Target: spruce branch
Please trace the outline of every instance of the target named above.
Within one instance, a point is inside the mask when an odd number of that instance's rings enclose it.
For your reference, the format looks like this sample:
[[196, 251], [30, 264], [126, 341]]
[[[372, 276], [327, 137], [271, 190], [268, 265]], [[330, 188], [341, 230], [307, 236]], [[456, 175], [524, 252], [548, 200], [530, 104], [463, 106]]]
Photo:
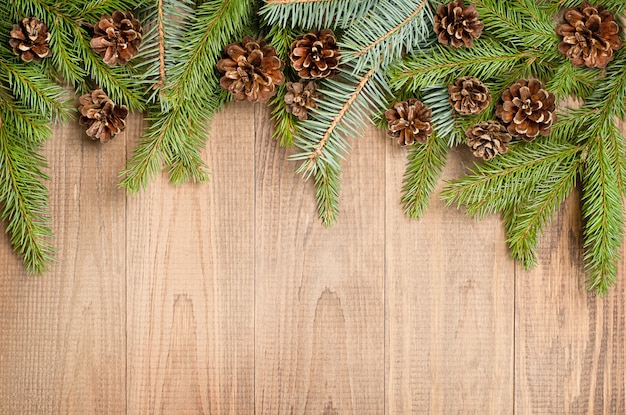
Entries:
[[[252, 16], [253, 3], [245, 0], [209, 0], [198, 7], [192, 15], [188, 24], [182, 25], [181, 32], [171, 38], [166, 37], [166, 53], [170, 51], [171, 66], [166, 66], [166, 79], [159, 95], [162, 111], [152, 116], [157, 120], [140, 140], [122, 175], [121, 185], [131, 193], [139, 191], [156, 175], [162, 163], [167, 165], [172, 183], [177, 184], [187, 181], [206, 182], [209, 178], [208, 168], [199, 154], [207, 138], [206, 125], [214, 113], [221, 108], [228, 98], [219, 85], [219, 78], [215, 66], [225, 46], [235, 38], [239, 38]], [[159, 53], [152, 55], [152, 67], [159, 67], [161, 58]], [[199, 104], [190, 106], [191, 101]]]
[[376, 4], [376, 0], [265, 0], [265, 5], [260, 9], [259, 13], [267, 23], [272, 25], [276, 24], [285, 27], [299, 27], [304, 29], [341, 28], [349, 27], [353, 21], [364, 16]]
[[338, 217], [339, 207], [340, 173], [341, 169], [339, 165], [326, 164], [315, 172], [316, 197], [318, 208], [318, 214], [324, 226], [329, 227], [333, 225]]
[[[556, 13], [561, 10], [568, 8], [578, 8], [582, 2], [579, 0], [549, 0], [547, 7], [547, 12]], [[626, 3], [622, 0], [603, 0], [599, 3], [606, 9], [616, 14], [626, 11]]]
[[[271, 99], [270, 105], [272, 109], [271, 117], [274, 122], [274, 126], [273, 137], [278, 140], [281, 146], [292, 146], [294, 137], [299, 134], [299, 123], [297, 117], [286, 111], [287, 105], [284, 99], [287, 92], [286, 83], [277, 88], [277, 95]], [[290, 28], [284, 28], [273, 25], [266, 37], [267, 42], [275, 47], [278, 56], [285, 62], [289, 62], [289, 53], [291, 42], [296, 38], [297, 32]], [[289, 68], [285, 69], [286, 80], [297, 78]]]
[[284, 98], [287, 91], [285, 85], [282, 85], [278, 88], [277, 95], [271, 100], [270, 105], [272, 108], [271, 117], [274, 122], [274, 126], [273, 137], [278, 140], [281, 146], [288, 147], [292, 145], [294, 138], [300, 134], [300, 123], [296, 117], [287, 111], [287, 105]]
[[615, 155], [611, 153], [615, 150], [605, 145], [602, 137], [598, 136], [595, 140], [590, 141], [589, 149], [582, 172], [583, 188], [582, 205], [584, 245], [585, 250], [584, 259], [587, 272], [589, 288], [600, 294], [606, 293], [609, 287], [615, 284], [617, 273], [617, 263], [621, 256], [620, 250], [623, 238], [623, 198], [619, 188], [616, 184], [617, 180], [614, 163]]
[[399, 89], [406, 88], [417, 93], [423, 89], [435, 85], [446, 85], [452, 83], [455, 78], [463, 76], [474, 76], [484, 81], [510, 73], [517, 67], [526, 66], [539, 56], [537, 51], [531, 50], [520, 50], [496, 41], [480, 38], [475, 41], [473, 48], [453, 50], [440, 45], [436, 45], [427, 51], [408, 56], [400, 63], [391, 67], [391, 79], [390, 84], [393, 89]]
[[504, 212], [507, 240], [513, 257], [518, 260], [528, 269], [536, 264], [536, 249], [539, 239], [539, 235], [565, 200], [575, 186], [581, 162], [580, 153], [572, 152], [565, 157], [559, 160], [551, 171], [549, 176], [545, 177], [534, 186], [527, 200], [517, 206], [509, 206], [510, 213]]
[[[434, 86], [421, 90], [422, 102], [432, 110], [432, 121], [434, 129], [439, 137], [443, 138], [447, 138], [448, 146], [459, 144], [465, 141], [464, 129], [462, 128], [455, 111], [450, 103], [448, 90], [446, 86]], [[483, 114], [488, 113], [487, 109]]]
[[349, 147], [346, 136], [359, 136], [363, 129], [363, 119], [369, 118], [372, 106], [380, 109], [385, 107], [389, 93], [384, 78], [380, 72], [371, 69], [358, 77], [353, 77], [348, 70], [342, 70], [339, 79], [327, 79], [323, 81], [319, 89], [324, 99], [318, 103], [318, 108], [310, 119], [301, 123], [301, 135], [294, 140], [294, 144], [302, 151], [290, 159], [303, 161], [297, 172], [303, 174], [306, 179], [316, 172], [320, 164], [330, 164], [337, 168], [339, 160]]
[[[22, 257], [26, 269], [33, 274], [43, 272], [50, 261], [54, 253], [51, 243], [52, 231], [50, 225], [50, 218], [47, 212], [48, 198], [46, 187], [43, 182], [47, 177], [43, 170], [46, 166], [46, 162], [39, 152], [40, 144], [27, 139], [20, 134], [20, 126], [14, 126], [3, 107], [0, 111], [0, 204], [2, 208], [0, 216], [7, 224], [6, 232], [11, 235], [11, 243], [16, 253]], [[45, 120], [35, 116], [42, 130], [46, 129], [45, 133], [49, 136], [50, 132]], [[38, 141], [44, 141], [42, 136]], [[6, 103], [0, 99], [1, 103]]]
[[366, 16], [358, 20], [346, 30], [341, 45], [343, 52], [343, 59], [346, 64], [351, 62], [355, 73], [361, 72], [367, 68], [387, 67], [393, 62], [401, 58], [402, 53], [410, 53], [422, 47], [428, 42], [431, 35], [433, 20], [432, 12], [426, 0], [420, 0], [416, 2], [412, 0], [380, 0]]
[[431, 197], [445, 165], [448, 151], [448, 146], [445, 137], [435, 132], [424, 145], [416, 144], [409, 149], [404, 180], [402, 203], [406, 214], [413, 219], [420, 219], [427, 208]]
[[489, 34], [498, 38], [507, 43], [522, 49], [526, 48], [550, 50], [557, 41], [557, 37], [551, 19], [551, 14], [545, 12], [537, 0], [519, 0], [504, 2], [497, 0], [476, 0], [475, 3], [485, 26], [489, 28]]
[[506, 210], [512, 206], [521, 206], [527, 202], [529, 193], [539, 184], [548, 180], [563, 163], [581, 152], [581, 146], [549, 139], [541, 139], [536, 143], [518, 143], [510, 146], [508, 152], [482, 164], [476, 164], [465, 177], [448, 183], [447, 187], [442, 191], [441, 196], [447, 205], [466, 206], [469, 215], [481, 218], [488, 214], [494, 214]]

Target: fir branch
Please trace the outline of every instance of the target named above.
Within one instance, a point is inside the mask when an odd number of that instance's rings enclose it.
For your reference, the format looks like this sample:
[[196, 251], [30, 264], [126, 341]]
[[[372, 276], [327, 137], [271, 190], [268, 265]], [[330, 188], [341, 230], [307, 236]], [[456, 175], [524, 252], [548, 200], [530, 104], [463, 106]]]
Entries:
[[544, 12], [536, 0], [519, 0], [504, 2], [500, 0], [474, 0], [480, 15], [481, 20], [489, 30], [489, 34], [499, 38], [503, 41], [523, 49], [528, 48], [550, 50], [559, 42], [551, 20], [551, 14]]
[[[170, 68], [166, 68], [167, 78], [160, 97], [163, 110], [158, 119], [140, 140], [122, 175], [126, 176], [121, 183], [131, 193], [141, 190], [155, 176], [161, 163], [165, 162], [170, 172], [170, 180], [175, 184], [190, 180], [204, 183], [209, 177], [206, 165], [201, 157], [200, 152], [207, 138], [206, 124], [214, 113], [221, 108], [227, 97], [219, 88], [219, 78], [214, 68], [223, 51], [224, 46], [231, 41], [233, 36], [239, 37], [252, 15], [252, 2], [244, 0], [210, 0], [201, 5], [194, 14], [189, 24], [182, 29], [187, 33], [183, 36], [175, 36], [169, 42], [173, 63]], [[202, 105], [189, 105], [190, 100]]]
[[519, 143], [511, 146], [508, 152], [482, 164], [478, 164], [464, 178], [450, 182], [441, 194], [447, 205], [451, 205], [456, 201], [458, 208], [462, 205], [467, 206], [467, 214], [480, 218], [505, 210], [512, 206], [519, 206], [525, 204], [529, 194], [535, 186], [548, 180], [563, 163], [581, 152], [581, 146], [549, 139], [540, 139], [535, 143]]
[[70, 116], [69, 103], [69, 99], [65, 90], [52, 82], [49, 78], [43, 75], [41, 65], [12, 64], [8, 62], [14, 61], [13, 56], [9, 55], [9, 51], [2, 47], [0, 49], [0, 82], [7, 86], [11, 91], [13, 96], [17, 98], [25, 107], [35, 109], [43, 118], [58, 117], [64, 119]]
[[580, 154], [576, 152], [570, 152], [565, 158], [559, 159], [559, 161], [550, 172], [550, 176], [546, 177], [535, 185], [527, 200], [517, 206], [507, 207], [515, 213], [505, 213], [505, 225], [508, 243], [513, 257], [518, 260], [528, 269], [536, 264], [536, 249], [541, 231], [550, 221], [553, 216], [575, 186], [581, 161]]
[[301, 151], [289, 159], [303, 161], [297, 171], [307, 179], [314, 175], [316, 179], [316, 184], [327, 189], [318, 189], [318, 201], [323, 199], [326, 203], [318, 203], [320, 214], [326, 224], [330, 224], [336, 215], [338, 198], [333, 196], [339, 189], [338, 183], [332, 181], [338, 179], [341, 160], [350, 147], [346, 137], [360, 137], [364, 127], [364, 120], [370, 118], [372, 114], [386, 107], [390, 95], [385, 78], [380, 71], [371, 70], [357, 77], [353, 76], [350, 67], [342, 69], [337, 79], [325, 79], [318, 90], [325, 99], [318, 101], [318, 107], [308, 119], [300, 123], [299, 135], [295, 137], [294, 143]]
[[403, 195], [402, 200], [405, 213], [410, 217], [416, 219], [420, 219], [428, 206], [431, 197], [445, 165], [447, 156], [448, 146], [445, 138], [436, 133], [431, 136], [425, 145], [417, 144], [410, 148], [407, 158], [406, 171], [404, 177]]
[[616, 185], [615, 168], [612, 161], [615, 157], [611, 148], [606, 146], [602, 137], [598, 136], [590, 144], [585, 166], [582, 170], [583, 185], [582, 208], [582, 213], [584, 221], [583, 229], [585, 254], [584, 256], [588, 279], [589, 288], [601, 294], [607, 293], [609, 287], [615, 284], [617, 273], [617, 263], [621, 256], [620, 250], [623, 237], [623, 227], [624, 223], [622, 194]]
[[402, 0], [381, 0], [376, 5], [367, 15], [350, 26], [344, 35], [341, 45], [343, 51], [343, 57], [345, 64], [351, 62], [355, 73], [361, 72], [366, 68], [386, 67], [401, 57], [403, 53], [409, 54], [420, 47], [424, 47], [431, 33], [433, 21], [432, 12], [428, 6], [427, 0], [412, 1]]
[[338, 79], [325, 79], [320, 87], [320, 92], [326, 98], [318, 103], [318, 108], [310, 119], [301, 123], [301, 135], [297, 137], [294, 143], [302, 152], [294, 155], [291, 159], [304, 161], [297, 171], [307, 178], [317, 170], [320, 164], [332, 164], [336, 167], [342, 155], [349, 147], [345, 137], [350, 135], [359, 136], [363, 128], [363, 119], [369, 118], [372, 106], [378, 109], [385, 108], [389, 93], [383, 76], [378, 72], [372, 69], [357, 78], [353, 77], [347, 68]]
[[557, 96], [562, 97], [568, 97], [573, 96], [581, 98], [587, 97], [591, 94], [598, 83], [599, 70], [594, 70], [587, 68], [574, 67], [569, 60], [563, 60], [563, 62], [558, 66], [553, 74], [546, 83], [546, 89], [552, 92]]
[[327, 164], [315, 172], [315, 176], [316, 196], [318, 208], [318, 214], [324, 226], [329, 227], [333, 225], [338, 217], [339, 209], [340, 172], [340, 166], [336, 165]]
[[[298, 135], [299, 127], [298, 119], [286, 110], [287, 106], [283, 98], [287, 92], [286, 83], [277, 88], [277, 95], [271, 99], [270, 105], [272, 108], [271, 117], [274, 122], [274, 126], [273, 137], [278, 140], [281, 146], [292, 146], [294, 137]], [[276, 26], [272, 26], [266, 37], [267, 42], [276, 48], [277, 54], [283, 61], [289, 62], [289, 52], [291, 43], [297, 34], [293, 29]], [[292, 72], [290, 66], [285, 69], [285, 76], [286, 80], [297, 78]]]
[[[22, 257], [26, 269], [32, 273], [39, 273], [44, 271], [54, 252], [50, 242], [52, 235], [50, 224], [50, 218], [47, 212], [48, 197], [46, 188], [43, 182], [47, 177], [43, 170], [46, 166], [45, 159], [39, 153], [39, 144], [30, 141], [20, 136], [19, 129], [12, 128], [12, 123], [7, 119], [4, 107], [0, 112], [0, 202], [3, 206], [0, 216], [7, 224], [6, 232], [11, 235], [11, 243], [16, 253]], [[48, 128], [47, 135], [51, 134]]]
[[284, 97], [287, 91], [285, 85], [281, 85], [278, 89], [276, 96], [271, 100], [270, 105], [272, 108], [271, 117], [274, 122], [274, 126], [273, 137], [278, 140], [281, 146], [285, 147], [292, 146], [294, 138], [300, 134], [300, 124], [297, 118], [286, 110], [287, 106], [285, 102]]
[[446, 85], [452, 83], [457, 77], [466, 76], [474, 76], [484, 81], [510, 73], [514, 68], [527, 65], [538, 58], [538, 52], [533, 50], [520, 50], [492, 40], [484, 39], [477, 39], [472, 48], [453, 50], [438, 44], [426, 52], [419, 52], [405, 58], [403, 62], [391, 68], [391, 87], [395, 89], [406, 88], [417, 93], [424, 88], [434, 85]]
[[[561, 10], [568, 8], [578, 8], [582, 2], [579, 0], [551, 0], [548, 5], [547, 12], [555, 13]], [[622, 0], [603, 0], [599, 3], [606, 9], [616, 14], [626, 11], [626, 3]]]
[[154, 7], [150, 7], [140, 12], [146, 33], [145, 32], [142, 46], [135, 60], [139, 62], [136, 67], [141, 74], [141, 82], [144, 86], [150, 103], [159, 102], [165, 112], [170, 108], [165, 99], [159, 100], [164, 97], [163, 89], [167, 86], [168, 75], [176, 64], [180, 56], [175, 56], [174, 50], [180, 50], [184, 44], [188, 43], [188, 35], [195, 5], [194, 0], [156, 0]]
[[266, 0], [259, 13], [269, 25], [277, 24], [283, 27], [300, 27], [304, 29], [335, 28], [342, 28], [349, 27], [354, 20], [362, 17], [376, 4], [376, 0]]
[[[446, 138], [449, 146], [457, 145], [465, 141], [464, 129], [460, 128], [457, 118], [457, 115], [450, 103], [448, 89], [444, 86], [434, 86], [430, 88], [425, 88], [422, 92], [422, 102], [432, 110], [432, 121], [434, 129], [440, 138]], [[488, 111], [484, 111], [486, 114]]]

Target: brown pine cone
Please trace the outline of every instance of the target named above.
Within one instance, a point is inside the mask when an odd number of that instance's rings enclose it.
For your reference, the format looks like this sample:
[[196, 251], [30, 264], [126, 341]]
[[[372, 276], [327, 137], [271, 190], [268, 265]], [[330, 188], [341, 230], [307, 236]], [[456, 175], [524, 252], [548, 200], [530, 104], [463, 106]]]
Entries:
[[564, 17], [567, 23], [561, 24], [556, 28], [556, 33], [563, 38], [558, 47], [559, 52], [568, 57], [574, 66], [586, 66], [590, 68], [604, 68], [614, 57], [614, 51], [619, 49], [623, 45], [619, 35], [621, 29], [614, 16], [611, 12], [607, 11], [601, 6], [592, 6], [586, 0], [579, 7], [566, 10]]
[[501, 119], [512, 136], [519, 137], [527, 141], [532, 141], [540, 134], [544, 136], [549, 135], [551, 126], [556, 120], [555, 107], [555, 97], [553, 93], [547, 91], [543, 83], [535, 79], [528, 80], [523, 79], [516, 82], [503, 92], [501, 99], [496, 108], [496, 116]]
[[290, 52], [290, 56], [291, 64], [301, 78], [308, 79], [312, 79], [324, 78], [334, 74], [339, 64], [340, 54], [333, 31], [328, 29], [317, 32], [312, 32], [302, 35], [298, 35], [295, 40], [291, 43]]
[[465, 132], [467, 139], [467, 144], [472, 150], [473, 156], [489, 160], [500, 154], [505, 154], [508, 150], [508, 143], [511, 141], [512, 137], [508, 132], [506, 127], [496, 121], [489, 120], [475, 125]]
[[48, 31], [47, 25], [34, 16], [30, 18], [25, 18], [18, 24], [14, 24], [10, 34], [10, 38], [9, 43], [13, 50], [14, 54], [20, 56], [23, 61], [28, 62], [33, 60], [40, 61], [44, 58], [49, 57], [51, 53], [49, 46], [50, 34]]
[[398, 139], [399, 144], [405, 146], [414, 144], [416, 141], [423, 144], [426, 143], [433, 130], [431, 117], [432, 111], [420, 101], [416, 99], [410, 99], [407, 101], [395, 103], [392, 108], [387, 110], [384, 115], [388, 121], [388, 132], [390, 136]]
[[97, 89], [88, 94], [82, 95], [79, 99], [81, 104], [79, 108], [80, 115], [80, 123], [87, 126], [86, 134], [94, 140], [99, 140], [103, 143], [106, 143], [125, 128], [125, 119], [128, 114], [127, 106], [121, 105], [116, 105], [106, 94], [102, 89]]
[[124, 12], [119, 11], [115, 11], [112, 16], [103, 15], [100, 20], [94, 27], [94, 36], [90, 42], [91, 47], [102, 56], [103, 60], [107, 65], [112, 66], [116, 64], [124, 65], [134, 56], [138, 53], [138, 48], [142, 40], [142, 36], [143, 30], [139, 21], [135, 19], [132, 13], [128, 11]]
[[317, 107], [316, 103], [314, 99], [319, 97], [319, 93], [316, 91], [317, 87], [315, 81], [309, 81], [301, 80], [298, 82], [289, 82], [286, 84], [287, 92], [284, 97], [287, 112], [291, 113], [302, 121], [306, 120], [308, 117], [308, 109]]
[[440, 4], [437, 8], [437, 12], [435, 16], [434, 29], [440, 43], [444, 45], [449, 45], [455, 49], [463, 45], [470, 48], [473, 44], [473, 39], [480, 37], [484, 28], [484, 24], [479, 19], [479, 15], [474, 4], [465, 7], [463, 0], [459, 0], [444, 4]]
[[282, 71], [284, 64], [277, 56], [276, 49], [262, 40], [256, 40], [246, 35], [242, 41], [230, 44], [225, 47], [225, 57], [217, 62], [217, 68], [223, 75], [219, 81], [222, 88], [232, 93], [236, 101], [267, 102], [276, 92], [275, 87], [284, 83], [284, 75]]
[[455, 110], [462, 115], [478, 114], [488, 107], [491, 101], [488, 87], [475, 77], [470, 77], [467, 76], [456, 79], [454, 83], [448, 86], [448, 89], [450, 102]]

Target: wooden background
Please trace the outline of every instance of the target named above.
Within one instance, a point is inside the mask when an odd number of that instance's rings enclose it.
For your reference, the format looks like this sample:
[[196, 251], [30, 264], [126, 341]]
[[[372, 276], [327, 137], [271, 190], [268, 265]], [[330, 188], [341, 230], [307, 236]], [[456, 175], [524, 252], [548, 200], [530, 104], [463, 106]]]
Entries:
[[[540, 265], [528, 273], [510, 260], [501, 223], [497, 216], [478, 222], [434, 199], [423, 221], [408, 221], [399, 204], [405, 152], [371, 127], [345, 163], [340, 220], [332, 229], [323, 228], [316, 216], [313, 185], [294, 175], [296, 165], [272, 138], [266, 108], [238, 103], [218, 115], [214, 122], [205, 156], [213, 172], [211, 184], [172, 187], [163, 175], [142, 194], [126, 197], [116, 178], [142, 129], [142, 120], [135, 115], [124, 134], [105, 146], [84, 139], [79, 125], [58, 126], [45, 151], [50, 163], [50, 201], [58, 251], [56, 264], [42, 277], [27, 276], [4, 236], [0, 242], [0, 414], [356, 414], [626, 414], [625, 276], [602, 300], [586, 291], [581, 260], [581, 224], [578, 193], [570, 197], [541, 241]], [[456, 178], [472, 160], [466, 149], [457, 149], [450, 154], [444, 178]]]

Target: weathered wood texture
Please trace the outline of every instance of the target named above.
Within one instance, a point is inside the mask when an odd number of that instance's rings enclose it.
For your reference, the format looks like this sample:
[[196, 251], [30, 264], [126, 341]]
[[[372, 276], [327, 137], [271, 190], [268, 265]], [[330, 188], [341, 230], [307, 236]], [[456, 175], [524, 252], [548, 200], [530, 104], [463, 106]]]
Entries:
[[[325, 230], [317, 219], [313, 186], [293, 174], [297, 164], [286, 159], [293, 151], [282, 149], [271, 138], [267, 111], [260, 106], [232, 105], [214, 120], [205, 157], [213, 171], [211, 184], [171, 187], [163, 174], [143, 193], [127, 197], [117, 186], [117, 175], [143, 125], [136, 116], [125, 133], [104, 147], [84, 139], [77, 124], [57, 128], [45, 151], [49, 159], [51, 207], [56, 232], [57, 262], [41, 278], [26, 275], [4, 236], [0, 242], [0, 414], [338, 414], [515, 413], [626, 414], [625, 281], [621, 280], [602, 300], [586, 292], [581, 258], [581, 224], [578, 195], [571, 196], [541, 241], [540, 263], [533, 271], [524, 271], [510, 260], [499, 218], [474, 221], [434, 199], [423, 221], [407, 221], [399, 204], [405, 153], [371, 127], [344, 164], [341, 215], [336, 226]], [[451, 151], [444, 177], [457, 177], [472, 160], [465, 149]]]

